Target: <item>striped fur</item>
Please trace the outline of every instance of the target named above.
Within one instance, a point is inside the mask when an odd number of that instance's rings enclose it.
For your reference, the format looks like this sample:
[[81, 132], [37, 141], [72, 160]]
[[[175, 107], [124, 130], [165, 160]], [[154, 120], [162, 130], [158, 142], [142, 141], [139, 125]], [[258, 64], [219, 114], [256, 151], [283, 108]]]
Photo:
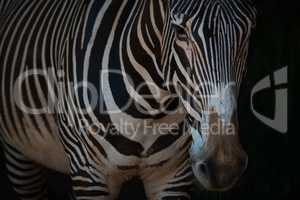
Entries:
[[[238, 92], [244, 73], [250, 33], [254, 18], [254, 12], [248, 1], [236, 0], [221, 1], [193, 0], [168, 1], [164, 0], [108, 0], [98, 1], [68, 0], [64, 1], [56, 0], [0, 0], [0, 130], [6, 154], [9, 175], [21, 199], [45, 199], [44, 182], [40, 165], [70, 174], [76, 199], [116, 199], [123, 182], [138, 175], [144, 182], [146, 194], [149, 199], [190, 199], [189, 192], [193, 179], [189, 156], [190, 145], [192, 141], [186, 121], [187, 116], [198, 122], [203, 121], [202, 112], [215, 105], [211, 99], [205, 97], [219, 92], [230, 83], [235, 83]], [[161, 134], [157, 134], [161, 124], [176, 125], [173, 130], [167, 129]], [[206, 86], [201, 83], [212, 83]]]

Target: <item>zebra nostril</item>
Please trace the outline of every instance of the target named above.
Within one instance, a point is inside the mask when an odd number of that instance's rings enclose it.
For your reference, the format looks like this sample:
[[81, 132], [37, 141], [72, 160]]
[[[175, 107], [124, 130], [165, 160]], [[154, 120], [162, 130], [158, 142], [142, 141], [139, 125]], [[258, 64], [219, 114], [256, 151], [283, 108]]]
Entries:
[[241, 169], [242, 169], [241, 173], [244, 173], [246, 170], [248, 166], [248, 156], [246, 156], [243, 160], [242, 158], [241, 165]]
[[204, 162], [202, 162], [198, 164], [198, 169], [200, 173], [206, 176], [210, 175], [209, 174], [209, 172], [208, 165]]

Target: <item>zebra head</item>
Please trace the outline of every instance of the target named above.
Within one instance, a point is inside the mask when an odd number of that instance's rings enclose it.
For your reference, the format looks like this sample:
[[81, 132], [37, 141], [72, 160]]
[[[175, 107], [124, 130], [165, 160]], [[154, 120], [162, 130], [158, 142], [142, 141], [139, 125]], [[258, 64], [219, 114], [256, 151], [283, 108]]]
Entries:
[[[193, 171], [197, 179], [205, 188], [215, 190], [225, 190], [231, 188], [247, 167], [247, 156], [239, 142], [238, 135], [237, 108], [237, 99], [241, 82], [244, 75], [250, 34], [255, 20], [255, 10], [252, 4], [247, 0], [178, 0], [168, 2], [169, 17], [164, 33], [164, 48], [163, 57], [165, 78], [170, 84], [169, 89], [174, 91], [180, 98], [189, 116], [193, 141], [190, 153]], [[172, 55], [166, 59], [167, 55]]]

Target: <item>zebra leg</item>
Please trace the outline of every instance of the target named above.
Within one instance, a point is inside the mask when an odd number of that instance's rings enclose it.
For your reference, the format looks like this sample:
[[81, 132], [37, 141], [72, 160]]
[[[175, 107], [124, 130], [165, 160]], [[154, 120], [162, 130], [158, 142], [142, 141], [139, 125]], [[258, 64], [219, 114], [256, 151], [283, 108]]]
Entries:
[[193, 178], [193, 174], [189, 164], [186, 161], [181, 167], [177, 168], [179, 170], [174, 170], [169, 168], [168, 170], [158, 168], [151, 173], [147, 172], [147, 174], [144, 180], [145, 189], [148, 200], [187, 200], [191, 199], [190, 194], [192, 188]]
[[4, 155], [6, 159], [6, 165], [8, 173], [8, 177], [12, 184], [14, 189], [18, 195], [21, 200], [44, 200], [48, 199], [47, 184], [46, 176], [45, 176], [43, 167], [40, 166], [26, 158], [23, 154], [10, 145], [8, 144], [4, 144]]
[[120, 190], [122, 185], [122, 175], [117, 176], [113, 173], [105, 173], [101, 172], [91, 167], [85, 166], [80, 168], [81, 170], [71, 174], [72, 180], [72, 185], [75, 196], [77, 200], [113, 200], [117, 199]]

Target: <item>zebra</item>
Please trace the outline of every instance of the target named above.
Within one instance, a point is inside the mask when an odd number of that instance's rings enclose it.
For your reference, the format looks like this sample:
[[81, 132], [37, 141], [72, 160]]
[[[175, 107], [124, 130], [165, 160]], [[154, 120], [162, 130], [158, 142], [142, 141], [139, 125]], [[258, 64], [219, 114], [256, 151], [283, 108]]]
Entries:
[[256, 12], [253, 3], [249, 0], [92, 0], [88, 1], [80, 0], [0, 0], [0, 7], [0, 95], [0, 138], [5, 156], [8, 175], [20, 199], [47, 199], [46, 179], [44, 175], [45, 168], [49, 168], [69, 175], [72, 181], [73, 197], [77, 199], [116, 199], [123, 183], [134, 177], [139, 177], [143, 182], [147, 199], [190, 199], [190, 190], [195, 180], [207, 189], [220, 191], [230, 189], [243, 173], [247, 165], [247, 155], [238, 141], [237, 100], [241, 83], [245, 73], [250, 36], [255, 23]]

